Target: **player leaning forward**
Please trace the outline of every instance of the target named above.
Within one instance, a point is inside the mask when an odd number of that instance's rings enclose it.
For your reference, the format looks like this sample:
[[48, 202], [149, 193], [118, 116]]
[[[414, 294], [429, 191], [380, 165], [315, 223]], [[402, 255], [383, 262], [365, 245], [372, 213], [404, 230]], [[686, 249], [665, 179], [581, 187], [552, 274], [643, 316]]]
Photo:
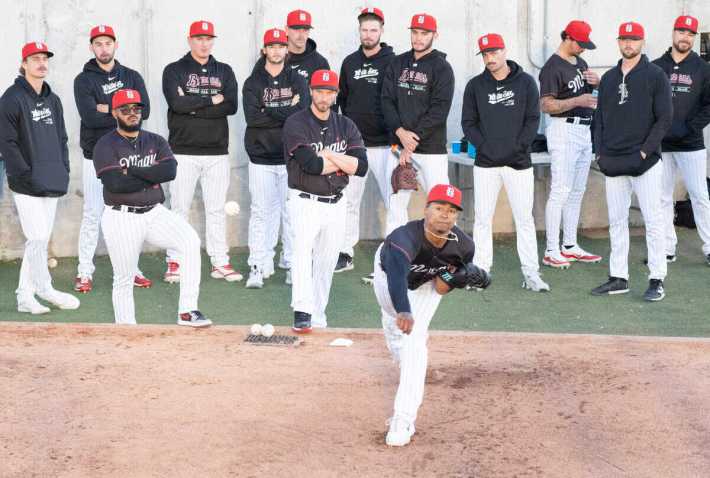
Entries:
[[368, 166], [366, 152], [361, 135], [352, 120], [331, 110], [338, 92], [338, 75], [331, 70], [318, 70], [310, 78], [310, 90], [312, 99], [310, 107], [292, 115], [286, 120], [283, 130], [284, 152], [287, 162], [289, 194], [288, 207], [293, 231], [292, 294], [291, 305], [294, 311], [294, 332], [310, 332], [312, 326], [326, 327], [327, 321], [325, 313], [333, 276], [344, 234], [346, 206], [343, 196], [343, 189], [347, 186], [350, 175], [365, 176]]
[[[229, 129], [227, 117], [236, 113], [238, 102], [238, 86], [232, 67], [216, 60], [211, 54], [215, 36], [214, 24], [207, 21], [196, 21], [190, 25], [188, 41], [191, 50], [179, 60], [166, 66], [163, 72], [163, 92], [169, 107], [168, 115], [169, 143], [179, 163], [175, 180], [170, 183], [170, 196], [171, 210], [187, 220], [196, 186], [199, 179], [205, 211], [205, 245], [212, 264], [211, 277], [229, 282], [242, 280], [242, 275], [232, 267], [229, 260], [226, 236], [226, 214], [224, 209], [230, 178], [230, 168], [228, 152], [229, 140]], [[171, 248], [167, 253], [168, 268], [163, 278], [168, 282], [180, 282], [181, 258]]]
[[172, 152], [165, 139], [158, 135], [141, 129], [142, 102], [139, 91], [123, 89], [116, 92], [112, 99], [112, 113], [117, 122], [117, 128], [100, 139], [94, 148], [93, 159], [97, 175], [103, 184], [105, 207], [101, 224], [113, 269], [113, 288], [112, 297], [116, 324], [136, 324], [133, 294], [133, 280], [140, 252], [145, 241], [161, 248], [170, 248], [178, 252], [181, 258], [180, 297], [177, 324], [197, 327], [207, 326], [212, 323], [197, 310], [200, 278], [200, 243], [197, 234], [184, 218], [162, 206], [165, 198], [161, 184], [175, 179], [177, 164]]
[[400, 370], [399, 384], [394, 403], [394, 413], [390, 421], [385, 443], [391, 446], [402, 446], [408, 444], [415, 430], [414, 425], [418, 409], [422, 402], [427, 364], [427, 344], [428, 328], [443, 295], [455, 288], [473, 287], [486, 288], [490, 282], [489, 274], [471, 263], [474, 256], [474, 241], [455, 225], [461, 209], [461, 191], [451, 185], [439, 183], [429, 191], [423, 219], [412, 221], [394, 230], [377, 250], [374, 263], [374, 291], [382, 313], [382, 322], [387, 346]]
[[53, 55], [43, 42], [30, 42], [23, 47], [20, 74], [11, 87], [7, 89], [0, 100], [0, 154], [6, 163], [9, 188], [13, 191], [22, 230], [26, 239], [17, 292], [17, 311], [38, 314], [48, 313], [50, 309], [38, 302], [35, 295], [61, 309], [77, 309], [81, 303], [75, 296], [54, 290], [47, 263], [47, 248], [53, 227], [58, 198], [66, 194], [69, 181], [69, 158], [62, 104], [59, 98], [44, 80], [49, 70], [49, 58]]
[[649, 286], [644, 295], [647, 301], [659, 301], [665, 297], [663, 282], [667, 271], [661, 203], [662, 179], [661, 142], [672, 121], [672, 102], [669, 82], [661, 68], [649, 62], [646, 56], [641, 53], [644, 43], [644, 29], [639, 23], [629, 22], [619, 26], [618, 46], [623, 57], [616, 66], [605, 73], [600, 83], [594, 130], [595, 151], [600, 169], [606, 176], [605, 180], [611, 249], [608, 281], [591, 291], [593, 295], [619, 294], [628, 292], [629, 214], [632, 192], [636, 195], [645, 224], [649, 274]]

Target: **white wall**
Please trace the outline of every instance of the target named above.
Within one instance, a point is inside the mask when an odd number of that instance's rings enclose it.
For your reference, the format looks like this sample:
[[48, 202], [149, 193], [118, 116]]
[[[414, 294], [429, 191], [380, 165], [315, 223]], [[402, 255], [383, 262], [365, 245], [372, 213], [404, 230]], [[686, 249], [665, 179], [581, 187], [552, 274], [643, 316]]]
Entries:
[[[440, 35], [435, 47], [447, 53], [457, 78], [456, 91], [449, 123], [449, 140], [458, 139], [461, 135], [459, 123], [463, 90], [468, 79], [483, 69], [475, 48], [476, 38], [484, 33], [498, 32], [504, 35], [512, 59], [536, 76], [535, 64], [540, 65], [557, 46], [559, 33], [571, 18], [583, 18], [593, 26], [592, 38], [600, 48], [585, 55], [591, 66], [613, 65], [618, 57], [615, 40], [618, 24], [630, 20], [640, 21], [646, 28], [649, 57], [657, 57], [669, 45], [673, 19], [685, 11], [699, 17], [703, 31], [710, 30], [710, 1], [700, 0], [550, 0], [546, 9], [542, 0], [463, 1], [384, 0], [378, 2], [351, 0], [302, 0], [294, 3], [270, 0], [233, 1], [201, 0], [197, 9], [193, 3], [182, 0], [167, 1], [129, 0], [114, 3], [92, 0], [58, 0], [50, 2], [37, 0], [0, 0], [0, 9], [5, 19], [0, 32], [0, 89], [10, 85], [16, 75], [21, 47], [27, 40], [45, 40], [55, 53], [48, 81], [63, 101], [70, 140], [72, 171], [69, 192], [60, 202], [51, 251], [56, 256], [75, 255], [82, 203], [81, 168], [84, 161], [78, 146], [79, 120], [73, 97], [73, 80], [90, 56], [87, 36], [91, 27], [102, 22], [115, 28], [119, 41], [118, 60], [144, 74], [154, 108], [145, 128], [167, 135], [166, 106], [161, 90], [162, 68], [187, 52], [186, 38], [189, 22], [200, 19], [214, 21], [218, 36], [214, 52], [216, 58], [232, 65], [241, 86], [253, 67], [263, 30], [275, 26], [283, 26], [287, 12], [295, 8], [303, 8], [312, 12], [315, 29], [311, 33], [333, 68], [339, 70], [341, 60], [358, 46], [356, 15], [363, 6], [377, 6], [383, 9], [387, 19], [384, 39], [399, 52], [408, 49], [408, 24], [412, 14], [426, 11], [438, 19]], [[241, 110], [230, 120], [231, 130], [232, 180], [229, 195], [248, 210], [247, 161], [243, 146], [244, 119]], [[23, 239], [8, 190], [0, 204], [0, 260], [17, 257], [21, 252]], [[246, 245], [248, 214], [242, 214], [229, 222], [230, 245]], [[361, 225], [363, 239], [381, 237], [381, 213], [364, 216]], [[369, 183], [363, 211], [381, 211], [373, 185]], [[192, 212], [193, 225], [203, 234], [203, 216], [197, 202]], [[599, 196], [591, 195], [586, 200], [599, 200]], [[547, 37], [543, 36], [547, 23]]]

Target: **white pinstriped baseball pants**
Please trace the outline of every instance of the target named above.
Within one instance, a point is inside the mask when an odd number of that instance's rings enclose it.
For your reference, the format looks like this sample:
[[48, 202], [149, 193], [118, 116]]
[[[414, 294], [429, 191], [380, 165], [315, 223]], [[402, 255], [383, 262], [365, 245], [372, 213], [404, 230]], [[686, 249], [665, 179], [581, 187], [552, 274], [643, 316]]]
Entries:
[[20, 270], [19, 283], [16, 292], [18, 298], [32, 296], [38, 293], [45, 295], [52, 290], [52, 279], [48, 267], [48, 244], [52, 233], [58, 199], [54, 197], [38, 197], [15, 193], [13, 195], [23, 233], [26, 239], [25, 248]]
[[659, 162], [639, 177], [628, 176], [606, 177], [605, 182], [609, 221], [609, 230], [611, 247], [610, 258], [610, 276], [629, 279], [628, 266], [628, 255], [630, 242], [629, 231], [629, 211], [632, 193], [637, 196], [642, 215], [645, 223], [649, 279], [664, 279], [667, 272], [667, 265], [665, 257], [665, 238], [663, 220], [663, 212], [661, 208], [661, 196], [663, 166]]
[[[170, 198], [171, 210], [189, 222], [189, 215], [197, 182], [200, 181], [205, 212], [205, 244], [207, 253], [210, 257], [213, 266], [223, 266], [229, 263], [228, 249], [226, 237], [226, 214], [224, 210], [230, 179], [229, 155], [204, 156], [188, 155], [175, 155], [177, 166], [176, 178], [170, 183]], [[181, 259], [175, 250], [168, 249], [167, 254], [168, 260], [181, 263]]]
[[662, 154], [663, 172], [663, 191], [661, 197], [662, 208], [664, 212], [665, 246], [666, 255], [676, 255], [677, 238], [674, 223], [674, 205], [673, 196], [677, 174], [679, 170], [690, 197], [698, 234], [703, 242], [702, 250], [704, 255], [710, 254], [710, 202], [706, 177], [707, 172], [707, 149], [697, 151], [687, 152], [671, 152]]
[[586, 189], [590, 165], [593, 158], [592, 153], [590, 126], [566, 123], [565, 119], [550, 117], [546, 131], [547, 143], [551, 158], [551, 187], [545, 212], [547, 251], [560, 251], [560, 228], [561, 224], [563, 228], [563, 245], [577, 245], [577, 232], [583, 196]]
[[532, 168], [518, 170], [508, 167], [499, 167], [487, 168], [474, 166], [474, 202], [475, 220], [473, 230], [473, 237], [476, 248], [474, 263], [487, 271], [491, 270], [493, 257], [492, 234], [492, 222], [501, 186], [505, 187], [515, 223], [517, 249], [521, 264], [521, 268], [524, 275], [537, 273], [539, 269], [536, 233], [533, 214], [534, 192], [534, 177]]
[[380, 265], [381, 244], [375, 253], [374, 266], [374, 291], [381, 310], [383, 330], [387, 346], [395, 362], [399, 362], [400, 372], [399, 385], [395, 396], [393, 417], [400, 417], [414, 424], [419, 408], [423, 400], [428, 354], [427, 342], [429, 325], [437, 309], [442, 297], [435, 290], [433, 281], [428, 282], [413, 291], [409, 289], [408, 293], [414, 325], [410, 334], [404, 334], [396, 325], [396, 313], [389, 294], [387, 277]]
[[287, 200], [288, 190], [286, 165], [266, 165], [249, 162], [248, 166], [249, 180], [249, 189], [251, 201], [248, 237], [249, 255], [248, 262], [249, 266], [256, 266], [263, 271], [273, 272], [274, 268], [275, 247], [279, 237], [279, 228], [281, 224], [281, 236], [285, 263], [289, 269], [292, 259], [292, 235], [290, 219], [287, 209]]
[[190, 224], [177, 214], [158, 204], [151, 210], [143, 214], [118, 211], [106, 205], [101, 224], [113, 269], [113, 282], [112, 299], [116, 324], [136, 324], [133, 292], [133, 281], [143, 243], [147, 242], [161, 248], [172, 249], [181, 257], [179, 306], [178, 314], [198, 310], [201, 258], [199, 237]]

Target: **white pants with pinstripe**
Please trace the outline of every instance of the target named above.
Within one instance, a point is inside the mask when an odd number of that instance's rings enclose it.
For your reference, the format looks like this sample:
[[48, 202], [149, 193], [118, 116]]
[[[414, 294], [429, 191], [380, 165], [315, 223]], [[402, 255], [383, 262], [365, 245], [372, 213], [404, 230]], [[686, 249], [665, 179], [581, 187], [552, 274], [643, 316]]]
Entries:
[[707, 173], [707, 149], [697, 151], [687, 152], [675, 152], [663, 153], [663, 192], [661, 196], [662, 207], [664, 212], [665, 246], [667, 255], [676, 255], [677, 238], [674, 223], [674, 205], [673, 196], [677, 174], [679, 172], [688, 191], [692, 205], [693, 213], [698, 233], [703, 243], [702, 251], [704, 255], [710, 254], [710, 202], [706, 177]]
[[527, 275], [537, 273], [539, 269], [536, 233], [533, 214], [534, 192], [534, 177], [532, 168], [518, 170], [508, 167], [499, 167], [487, 168], [474, 166], [474, 203], [475, 221], [473, 229], [473, 237], [476, 248], [474, 263], [487, 271], [491, 270], [493, 257], [492, 234], [492, 223], [501, 186], [505, 188], [515, 223], [517, 248], [523, 274]]
[[21, 227], [26, 239], [25, 248], [20, 270], [19, 283], [16, 292], [18, 298], [33, 296], [38, 293], [45, 295], [52, 290], [52, 281], [48, 266], [48, 244], [52, 233], [58, 198], [38, 197], [16, 193], [13, 195], [18, 213]]
[[567, 123], [564, 118], [556, 118], [550, 117], [546, 133], [548, 149], [551, 156], [551, 187], [545, 211], [546, 233], [547, 240], [546, 251], [560, 251], [560, 230], [561, 224], [563, 229], [563, 245], [577, 245], [577, 232], [583, 196], [586, 189], [590, 165], [593, 158], [590, 129], [588, 125], [578, 125]]
[[279, 236], [279, 229], [281, 225], [281, 236], [285, 263], [289, 269], [292, 259], [292, 235], [290, 217], [286, 208], [288, 190], [286, 165], [266, 165], [249, 162], [248, 166], [249, 180], [249, 189], [251, 201], [248, 238], [249, 254], [248, 262], [249, 266], [257, 266], [260, 270], [270, 272], [274, 270], [275, 249]]
[[[147, 242], [160, 248], [172, 249], [181, 257], [179, 306], [178, 314], [198, 310], [201, 259], [200, 252], [200, 240], [195, 230], [183, 218], [159, 204], [145, 214], [139, 214], [115, 210], [108, 206], [105, 207], [101, 224], [113, 269], [113, 284], [112, 299], [116, 324], [136, 324], [133, 292], [133, 281], [143, 243]], [[147, 315], [156, 311], [144, 311]]]
[[334, 272], [343, 240], [345, 221], [346, 202], [343, 197], [337, 203], [329, 204], [312, 199], [299, 197], [300, 191], [289, 188], [288, 210], [290, 215], [293, 233], [292, 284], [292, 297], [291, 306], [293, 310], [312, 314], [312, 327], [327, 327], [327, 318], [325, 312], [328, 301]]
[[423, 399], [428, 356], [427, 342], [429, 325], [436, 311], [442, 296], [437, 293], [431, 281], [408, 293], [414, 325], [410, 334], [404, 334], [396, 325], [396, 313], [389, 293], [387, 277], [380, 265], [380, 246], [375, 254], [374, 267], [374, 291], [381, 310], [384, 334], [387, 346], [394, 360], [399, 363], [400, 371], [399, 385], [395, 397], [393, 417], [400, 417], [413, 424], [416, 419], [418, 410]]
[[663, 223], [663, 212], [661, 208], [661, 198], [663, 165], [659, 162], [639, 177], [628, 176], [606, 177], [605, 182], [609, 221], [609, 230], [611, 247], [610, 258], [610, 276], [629, 279], [628, 264], [628, 254], [630, 245], [629, 228], [629, 209], [631, 205], [632, 193], [636, 195], [645, 224], [649, 274], [648, 279], [664, 279], [667, 271], [667, 265], [665, 257], [665, 237]]
[[[213, 266], [223, 266], [229, 263], [228, 248], [226, 237], [226, 214], [224, 210], [230, 178], [229, 155], [204, 156], [186, 155], [175, 155], [177, 166], [176, 178], [170, 184], [170, 198], [171, 210], [189, 222], [189, 215], [197, 182], [200, 181], [205, 212], [205, 246]], [[168, 260], [182, 264], [182, 260], [176, 250], [168, 249], [167, 254]]]

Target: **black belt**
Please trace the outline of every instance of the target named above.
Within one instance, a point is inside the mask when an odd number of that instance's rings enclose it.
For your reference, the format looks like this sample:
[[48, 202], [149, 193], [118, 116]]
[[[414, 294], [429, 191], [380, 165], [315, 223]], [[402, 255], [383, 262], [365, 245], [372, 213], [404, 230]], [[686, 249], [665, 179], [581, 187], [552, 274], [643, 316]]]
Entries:
[[119, 205], [111, 206], [111, 209], [119, 211], [132, 213], [139, 214], [143, 214], [148, 212], [153, 209], [157, 205], [143, 206], [131, 206]]
[[311, 199], [316, 200], [320, 202], [332, 204], [336, 203], [343, 197], [342, 193], [339, 193], [334, 196], [320, 196], [303, 192], [298, 195], [300, 198]]
[[583, 125], [591, 125], [592, 119], [593, 118], [577, 117], [566, 117], [566, 121], [567, 123]]

